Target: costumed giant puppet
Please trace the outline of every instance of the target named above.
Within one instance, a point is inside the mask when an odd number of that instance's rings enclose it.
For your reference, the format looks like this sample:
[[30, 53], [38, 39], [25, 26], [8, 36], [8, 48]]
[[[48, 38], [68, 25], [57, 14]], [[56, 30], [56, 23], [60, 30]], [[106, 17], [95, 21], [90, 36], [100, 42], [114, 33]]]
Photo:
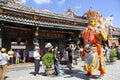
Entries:
[[99, 13], [95, 11], [90, 10], [84, 15], [88, 18], [89, 22], [88, 25], [84, 31], [83, 32], [84, 45], [83, 50], [80, 56], [82, 58], [84, 55], [84, 70], [88, 73], [85, 75], [90, 76], [91, 76], [93, 72], [98, 71], [99, 69], [100, 73], [100, 76], [102, 76], [106, 73], [105, 68], [105, 58], [103, 53], [102, 52], [102, 41], [106, 41], [108, 36], [108, 33], [105, 32], [105, 30], [109, 29], [105, 27], [107, 26], [103, 25], [102, 18], [99, 14]]

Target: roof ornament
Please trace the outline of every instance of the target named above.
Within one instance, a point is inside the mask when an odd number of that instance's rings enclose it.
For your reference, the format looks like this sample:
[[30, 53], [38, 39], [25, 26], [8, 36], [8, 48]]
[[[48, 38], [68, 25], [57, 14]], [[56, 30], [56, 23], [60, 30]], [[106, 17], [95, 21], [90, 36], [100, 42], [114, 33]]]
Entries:
[[74, 17], [75, 13], [74, 12], [70, 7], [67, 11], [67, 15], [71, 17]]
[[110, 16], [106, 18], [105, 19], [106, 23], [108, 23], [108, 26], [113, 26], [112, 22], [113, 18], [113, 15]]
[[46, 12], [50, 12], [48, 8], [46, 8], [43, 10], [42, 11]]

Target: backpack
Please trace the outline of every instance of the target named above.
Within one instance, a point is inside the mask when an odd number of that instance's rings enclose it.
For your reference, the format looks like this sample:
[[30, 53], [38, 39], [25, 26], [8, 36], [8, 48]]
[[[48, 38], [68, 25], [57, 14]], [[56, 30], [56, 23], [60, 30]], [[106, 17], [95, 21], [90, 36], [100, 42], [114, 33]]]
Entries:
[[43, 51], [40, 51], [40, 56], [42, 57], [44, 55]]

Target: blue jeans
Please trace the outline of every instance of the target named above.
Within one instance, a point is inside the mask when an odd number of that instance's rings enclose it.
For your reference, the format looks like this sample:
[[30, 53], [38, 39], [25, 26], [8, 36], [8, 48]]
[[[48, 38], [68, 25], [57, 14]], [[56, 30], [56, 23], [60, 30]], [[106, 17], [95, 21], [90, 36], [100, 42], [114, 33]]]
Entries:
[[61, 62], [57, 61], [55, 63], [55, 71], [56, 75], [59, 75], [60, 73], [60, 63]]
[[10, 57], [10, 64], [13, 64], [14, 62], [13, 57]]

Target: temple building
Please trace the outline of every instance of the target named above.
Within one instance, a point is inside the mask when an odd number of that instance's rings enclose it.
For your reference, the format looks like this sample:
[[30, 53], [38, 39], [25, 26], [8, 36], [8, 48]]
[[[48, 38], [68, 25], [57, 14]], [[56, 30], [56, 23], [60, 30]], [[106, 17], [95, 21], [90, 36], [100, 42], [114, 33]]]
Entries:
[[80, 37], [81, 37], [81, 32], [87, 25], [88, 21], [85, 17], [81, 16], [77, 16], [70, 8], [66, 13], [56, 13], [52, 12], [47, 9], [43, 10], [38, 10], [31, 7], [28, 7], [16, 2], [16, 0], [0, 0], [0, 47], [5, 47], [8, 51], [10, 48], [15, 49], [25, 49], [29, 51], [34, 50], [34, 45], [40, 45], [40, 48], [44, 50], [44, 47], [47, 42], [51, 42], [53, 44], [58, 44], [61, 49], [63, 47], [66, 40], [71, 39], [76, 39]]
[[[78, 16], [70, 9], [68, 9], [68, 11], [64, 13], [58, 13], [52, 12], [47, 9], [41, 10], [34, 9], [34, 8], [23, 5], [15, 1], [20, 1], [18, 0], [0, 0], [0, 47], [4, 47], [8, 50], [11, 49], [16, 50], [14, 49], [18, 49], [22, 50], [25, 49], [28, 51], [33, 51], [35, 46], [35, 45], [39, 45], [42, 50], [45, 50], [45, 44], [49, 42], [53, 44], [53, 45], [56, 44], [58, 45], [60, 50], [64, 48], [65, 42], [69, 39], [81, 39], [82, 34], [81, 33], [86, 27], [88, 24], [88, 20], [83, 16]], [[108, 40], [109, 44], [110, 45], [112, 45], [114, 43], [117, 45], [119, 45], [119, 43], [118, 39], [120, 39], [120, 33], [113, 33], [113, 37], [116, 38], [114, 37], [118, 38], [114, 40], [115, 39]], [[32, 57], [32, 55], [29, 55], [29, 57]], [[81, 42], [82, 44], [84, 43], [82, 42]], [[31, 54], [30, 52], [29, 54]]]
[[120, 46], [120, 32], [119, 32], [114, 28], [112, 33], [112, 37], [110, 38], [109, 38], [108, 42], [109, 46]]

